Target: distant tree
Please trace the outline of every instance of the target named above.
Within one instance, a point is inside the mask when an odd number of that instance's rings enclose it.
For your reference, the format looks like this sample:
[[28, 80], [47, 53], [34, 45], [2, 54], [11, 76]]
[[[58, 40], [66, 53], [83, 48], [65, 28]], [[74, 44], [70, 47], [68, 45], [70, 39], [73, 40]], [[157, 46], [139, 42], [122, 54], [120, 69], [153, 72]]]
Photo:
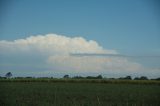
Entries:
[[63, 79], [64, 78], [69, 78], [69, 75], [64, 75]]
[[6, 79], [6, 77], [0, 77], [0, 79]]
[[103, 78], [102, 75], [97, 75], [99, 76], [94, 77], [96, 76], [87, 76], [86, 79], [102, 79]]
[[25, 77], [15, 77], [15, 79], [23, 79]]
[[140, 80], [140, 78], [139, 77], [135, 77], [134, 80]]
[[141, 76], [140, 79], [141, 80], [147, 80], [149, 79], [145, 76]]
[[11, 74], [13, 73], [10, 72], [6, 73], [5, 77], [6, 75], [6, 78], [9, 78], [13, 75]]
[[28, 76], [26, 77], [24, 77], [30, 79], [34, 77]]
[[156, 78], [155, 80], [160, 80], [160, 78]]
[[149, 79], [145, 76], [140, 76], [142, 77], [135, 77], [134, 80], [147, 80]]
[[84, 77], [80, 76], [75, 76], [72, 78], [77, 79], [84, 79]]
[[132, 80], [131, 76], [127, 76], [123, 79]]
[[115, 80], [115, 78], [107, 78], [110, 80]]
[[124, 80], [132, 80], [131, 76], [125, 76], [127, 77], [121, 77], [117, 79]]
[[96, 79], [96, 77], [92, 76], [87, 76], [86, 79]]
[[97, 78], [98, 79], [102, 79], [103, 78], [102, 75], [98, 75]]

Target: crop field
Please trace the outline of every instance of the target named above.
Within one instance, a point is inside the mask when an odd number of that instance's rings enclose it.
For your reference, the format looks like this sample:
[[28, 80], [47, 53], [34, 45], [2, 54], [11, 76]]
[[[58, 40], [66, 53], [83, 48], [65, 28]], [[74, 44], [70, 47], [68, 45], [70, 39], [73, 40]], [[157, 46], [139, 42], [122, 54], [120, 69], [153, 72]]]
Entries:
[[0, 106], [160, 106], [160, 85], [158, 81], [152, 82], [148, 81], [148, 85], [145, 81], [111, 81], [105, 82], [102, 80], [89, 80], [85, 82], [86, 81], [80, 80], [54, 80], [41, 80], [9, 80], [5, 79], [7, 80], [1, 80], [0, 83]]

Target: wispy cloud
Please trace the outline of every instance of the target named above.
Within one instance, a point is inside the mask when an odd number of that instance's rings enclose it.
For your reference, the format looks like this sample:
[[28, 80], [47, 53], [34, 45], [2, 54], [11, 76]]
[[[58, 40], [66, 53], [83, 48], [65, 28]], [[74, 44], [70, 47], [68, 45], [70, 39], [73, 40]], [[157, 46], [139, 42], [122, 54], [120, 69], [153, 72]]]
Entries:
[[119, 53], [115, 54], [110, 54], [106, 53], [108, 54], [102, 53], [72, 53], [69, 55], [74, 56], [95, 56], [108, 57], [120, 57], [133, 58], [160, 58], [160, 56], [156, 55], [147, 55], [141, 56], [143, 55], [127, 55], [117, 54]]
[[74, 56], [96, 56], [109, 57], [127, 57], [129, 56], [118, 54], [107, 54], [101, 53], [103, 54], [99, 53], [76, 53], [74, 54], [72, 53], [69, 55]]

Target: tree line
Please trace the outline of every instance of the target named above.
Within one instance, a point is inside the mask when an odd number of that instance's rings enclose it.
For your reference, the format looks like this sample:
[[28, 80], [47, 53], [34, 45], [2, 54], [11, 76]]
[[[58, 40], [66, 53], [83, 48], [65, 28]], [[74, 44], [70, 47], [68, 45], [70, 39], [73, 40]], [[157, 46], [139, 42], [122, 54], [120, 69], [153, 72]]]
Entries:
[[[133, 78], [130, 76], [123, 77], [117, 78], [105, 78], [101, 75], [93, 76], [87, 76], [85, 77], [81, 76], [77, 76], [71, 77], [67, 74], [65, 75], [61, 78], [68, 79], [104, 79], [117, 80], [115, 79], [122, 80], [160, 80], [160, 78], [150, 79], [145, 76], [142, 76]], [[5, 77], [0, 76], [0, 79], [7, 79], [12, 78], [12, 76], [13, 76], [11, 72], [9, 72], [5, 74]], [[20, 79], [27, 78], [27, 79], [31, 78], [35, 78], [36, 77], [32, 77], [28, 76], [30, 77], [13, 77], [15, 79]], [[40, 78], [55, 78], [53, 77], [37, 77]]]

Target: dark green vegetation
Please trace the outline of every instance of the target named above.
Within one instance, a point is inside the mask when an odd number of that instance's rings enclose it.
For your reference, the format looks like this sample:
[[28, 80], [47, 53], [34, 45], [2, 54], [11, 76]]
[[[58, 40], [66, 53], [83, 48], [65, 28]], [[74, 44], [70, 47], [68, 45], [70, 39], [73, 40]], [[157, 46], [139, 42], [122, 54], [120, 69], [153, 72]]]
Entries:
[[20, 79], [7, 79], [3, 80], [0, 80], [0, 106], [160, 106], [160, 100], [159, 102], [160, 94], [160, 85], [159, 81], [130, 81], [112, 80], [108, 81], [102, 80], [87, 80], [55, 79]]

